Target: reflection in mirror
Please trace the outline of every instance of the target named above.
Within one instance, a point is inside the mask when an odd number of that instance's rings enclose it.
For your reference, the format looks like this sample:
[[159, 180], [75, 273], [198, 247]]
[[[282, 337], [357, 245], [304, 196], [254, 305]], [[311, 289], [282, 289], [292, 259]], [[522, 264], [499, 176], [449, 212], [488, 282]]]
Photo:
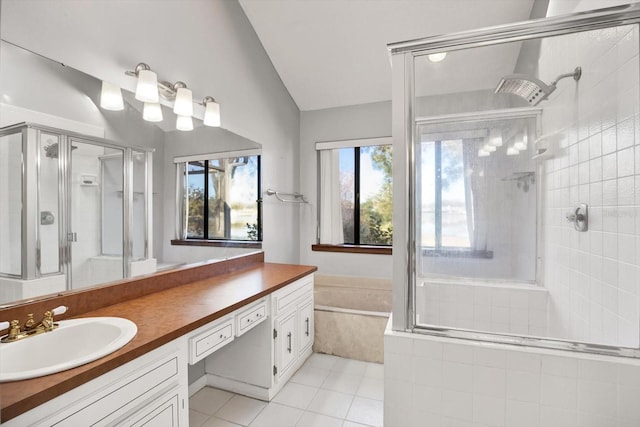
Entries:
[[[254, 251], [247, 249], [172, 247], [169, 242], [175, 237], [175, 157], [250, 149], [259, 151], [260, 145], [224, 129], [207, 127], [195, 119], [193, 132], [176, 131], [175, 117], [170, 108], [162, 107], [164, 121], [152, 123], [142, 119], [143, 105], [129, 92], [123, 91], [124, 111], [109, 111], [100, 107], [101, 80], [2, 40], [0, 47], [0, 127], [4, 128], [0, 135], [0, 305], [74, 289], [80, 289], [185, 263], [230, 257]], [[24, 174], [21, 169], [23, 155], [27, 159]], [[14, 125], [25, 122], [31, 125], [19, 128]]]

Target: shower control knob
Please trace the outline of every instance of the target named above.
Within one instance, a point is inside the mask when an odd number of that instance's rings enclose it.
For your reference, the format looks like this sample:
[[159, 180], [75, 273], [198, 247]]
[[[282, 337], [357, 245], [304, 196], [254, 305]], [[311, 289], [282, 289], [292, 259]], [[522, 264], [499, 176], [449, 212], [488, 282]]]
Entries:
[[574, 229], [577, 231], [583, 232], [587, 231], [588, 227], [588, 208], [586, 204], [579, 204], [573, 211], [566, 214], [566, 220], [574, 224]]
[[583, 214], [569, 213], [571, 214], [567, 214], [566, 218], [568, 222], [573, 222], [582, 221], [584, 220], [584, 216]]

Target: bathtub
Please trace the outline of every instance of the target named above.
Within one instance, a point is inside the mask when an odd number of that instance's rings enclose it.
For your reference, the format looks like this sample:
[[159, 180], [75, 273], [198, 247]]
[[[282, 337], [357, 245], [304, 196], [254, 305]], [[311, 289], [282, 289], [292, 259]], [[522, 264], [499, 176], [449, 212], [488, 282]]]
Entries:
[[315, 339], [313, 348], [315, 352], [372, 362], [382, 363], [384, 358], [384, 332], [391, 309], [391, 280], [316, 275], [314, 289], [314, 301]]

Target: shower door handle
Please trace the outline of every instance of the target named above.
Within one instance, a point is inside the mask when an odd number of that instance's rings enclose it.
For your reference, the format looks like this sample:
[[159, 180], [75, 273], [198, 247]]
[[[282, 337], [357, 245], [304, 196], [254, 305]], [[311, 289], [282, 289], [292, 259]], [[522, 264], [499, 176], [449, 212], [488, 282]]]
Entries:
[[287, 335], [288, 341], [288, 345], [287, 350], [290, 354], [292, 351], [292, 335], [290, 331]]
[[70, 242], [77, 242], [77, 233], [75, 232], [70, 232], [68, 233], [67, 234], [67, 240]]
[[307, 337], [308, 336], [310, 335], [309, 327], [310, 323], [309, 318], [308, 316], [305, 321], [306, 323], [306, 329], [305, 333]]

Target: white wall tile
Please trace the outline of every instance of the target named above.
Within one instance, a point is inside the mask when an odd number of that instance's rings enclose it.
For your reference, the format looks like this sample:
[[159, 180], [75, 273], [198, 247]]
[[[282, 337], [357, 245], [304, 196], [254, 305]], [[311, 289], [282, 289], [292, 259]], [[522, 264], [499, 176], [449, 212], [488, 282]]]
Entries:
[[450, 362], [464, 363], [469, 364], [473, 364], [474, 359], [473, 348], [467, 345], [447, 343], [443, 344], [443, 360]]
[[485, 347], [476, 347], [474, 353], [474, 364], [478, 366], [482, 366], [505, 369], [506, 365], [506, 361], [507, 353], [504, 349], [500, 349]]
[[413, 407], [419, 410], [435, 414], [440, 414], [442, 409], [442, 402], [443, 390], [442, 388], [416, 384], [414, 387], [413, 403]]
[[473, 419], [474, 423], [480, 423], [489, 426], [504, 426], [506, 403], [504, 399], [479, 394], [475, 394], [473, 402]]
[[443, 390], [442, 415], [465, 421], [473, 421], [473, 393], [446, 389]]
[[578, 383], [578, 411], [582, 413], [594, 414], [615, 417], [617, 412], [617, 383], [586, 380], [580, 380]]
[[413, 359], [413, 364], [414, 382], [417, 384], [429, 385], [433, 387], [442, 387], [443, 369], [443, 361], [432, 359], [427, 357], [415, 356]]
[[447, 389], [468, 392], [473, 392], [473, 365], [453, 362], [443, 361], [442, 366], [443, 387]]
[[506, 394], [506, 371], [503, 369], [475, 365], [473, 372], [473, 390], [474, 394], [478, 394], [500, 398], [504, 398]]
[[560, 376], [573, 377], [577, 377], [577, 360], [574, 358], [557, 356], [547, 355], [541, 356], [541, 372], [544, 374], [548, 374]]
[[506, 395], [508, 399], [534, 403], [538, 403], [540, 399], [540, 375], [537, 373], [509, 370], [506, 376]]
[[541, 389], [540, 400], [541, 404], [549, 406], [574, 410], [577, 410], [577, 400], [576, 379], [575, 378], [561, 376], [542, 374], [541, 377]]
[[577, 418], [577, 410], [569, 410], [562, 408], [542, 405], [540, 412], [540, 427], [578, 427]]
[[505, 427], [540, 427], [540, 410], [539, 405], [531, 403], [511, 400], [506, 400]]

